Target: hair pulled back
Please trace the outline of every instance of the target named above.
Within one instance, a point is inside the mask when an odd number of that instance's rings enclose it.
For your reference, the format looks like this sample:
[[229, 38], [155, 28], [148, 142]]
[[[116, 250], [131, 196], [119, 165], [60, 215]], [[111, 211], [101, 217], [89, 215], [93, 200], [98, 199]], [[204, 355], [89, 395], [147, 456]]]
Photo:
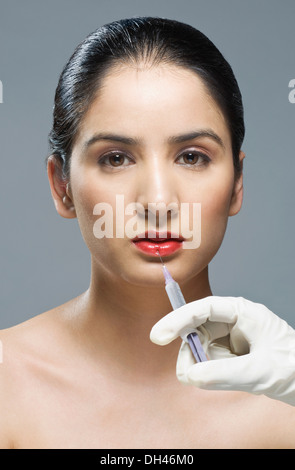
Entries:
[[231, 137], [233, 160], [236, 175], [240, 174], [239, 154], [245, 133], [242, 98], [236, 79], [230, 66], [223, 56], [213, 43], [201, 32], [189, 25], [173, 20], [149, 17], [141, 17], [116, 21], [101, 27], [89, 35], [75, 50], [61, 73], [55, 95], [55, 99], [52, 130], [49, 135], [50, 154], [59, 159], [62, 166], [62, 171], [65, 178], [69, 178], [70, 160], [74, 142], [82, 119], [92, 102], [104, 78], [112, 66], [120, 64], [144, 64], [151, 66], [164, 63], [177, 65], [194, 71], [201, 78], [207, 89], [222, 111], [227, 123]]

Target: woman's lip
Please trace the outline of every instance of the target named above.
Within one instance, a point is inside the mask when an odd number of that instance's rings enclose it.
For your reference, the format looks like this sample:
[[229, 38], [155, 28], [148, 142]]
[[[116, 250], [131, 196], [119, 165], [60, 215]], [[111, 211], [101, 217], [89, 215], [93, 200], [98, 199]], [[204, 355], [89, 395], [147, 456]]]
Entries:
[[132, 241], [135, 242], [146, 240], [154, 241], [158, 242], [167, 241], [172, 239], [179, 242], [183, 242], [184, 238], [183, 237], [173, 233], [169, 232], [163, 232], [151, 231], [147, 231], [143, 233], [136, 236]]
[[145, 253], [154, 256], [159, 256], [163, 257], [168, 256], [179, 250], [182, 246], [182, 240], [173, 238], [169, 239], [167, 238], [163, 239], [157, 238], [159, 239], [139, 239], [133, 240], [133, 243], [136, 248]]

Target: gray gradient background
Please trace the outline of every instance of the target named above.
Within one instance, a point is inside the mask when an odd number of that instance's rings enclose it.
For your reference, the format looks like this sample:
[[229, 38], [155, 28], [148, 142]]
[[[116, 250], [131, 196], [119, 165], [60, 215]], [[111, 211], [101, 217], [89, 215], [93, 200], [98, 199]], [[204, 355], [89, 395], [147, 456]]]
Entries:
[[3, 84], [3, 102], [0, 106], [1, 165], [0, 179], [1, 201], [1, 219], [0, 328], [9, 327], [73, 298], [87, 289], [90, 277], [90, 255], [82, 239], [76, 220], [64, 220], [56, 213], [51, 197], [44, 162], [48, 149], [47, 136], [51, 126], [54, 91], [62, 68], [76, 46], [87, 34], [106, 22], [125, 17], [151, 15], [176, 19], [189, 23], [203, 31], [219, 48], [233, 67], [242, 92], [245, 106], [246, 137], [243, 149], [246, 153], [245, 170], [245, 195], [243, 209], [239, 215], [230, 219], [227, 233], [221, 248], [210, 268], [213, 291], [216, 295], [242, 296], [263, 303], [295, 327], [294, 294], [294, 185], [295, 166], [294, 144], [295, 104], [289, 103], [289, 81], [295, 78], [295, 0], [181, 0], [150, 0], [146, 1], [124, 0], [38, 0], [0, 0], [0, 79]]

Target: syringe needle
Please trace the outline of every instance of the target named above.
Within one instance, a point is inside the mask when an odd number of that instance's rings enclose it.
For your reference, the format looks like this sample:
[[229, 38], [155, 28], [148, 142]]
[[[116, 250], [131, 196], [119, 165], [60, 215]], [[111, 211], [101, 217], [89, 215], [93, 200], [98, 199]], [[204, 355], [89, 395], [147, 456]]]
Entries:
[[165, 265], [159, 252], [159, 250], [157, 250], [157, 253], [163, 265], [165, 266]]

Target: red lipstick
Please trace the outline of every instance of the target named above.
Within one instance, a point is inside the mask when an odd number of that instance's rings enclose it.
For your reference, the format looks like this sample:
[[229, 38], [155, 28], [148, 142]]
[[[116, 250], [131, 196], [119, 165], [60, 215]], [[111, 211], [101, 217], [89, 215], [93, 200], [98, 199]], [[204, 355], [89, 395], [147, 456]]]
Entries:
[[145, 232], [145, 233], [134, 238], [132, 241], [135, 247], [141, 251], [149, 255], [154, 256], [159, 256], [163, 257], [168, 256], [179, 250], [182, 246], [183, 238], [175, 235], [169, 232], [162, 234], [159, 232]]

